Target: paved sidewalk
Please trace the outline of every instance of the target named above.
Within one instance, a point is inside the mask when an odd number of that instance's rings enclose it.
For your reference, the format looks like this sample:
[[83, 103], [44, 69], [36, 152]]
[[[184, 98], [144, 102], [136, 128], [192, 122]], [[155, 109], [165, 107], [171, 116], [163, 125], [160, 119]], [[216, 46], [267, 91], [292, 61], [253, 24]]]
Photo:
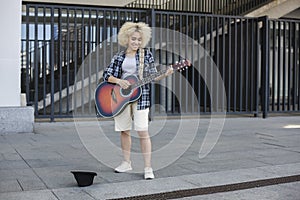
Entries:
[[[169, 194], [175, 195], [174, 198], [197, 199], [299, 199], [300, 155], [300, 116], [286, 116], [284, 117], [270, 117], [266, 119], [249, 117], [241, 118], [226, 118], [223, 126], [222, 119], [184, 119], [154, 120], [150, 125], [153, 149], [153, 164], [156, 178], [150, 181], [143, 180], [142, 165], [142, 157], [140, 153], [139, 139], [133, 131], [132, 154], [134, 171], [130, 173], [114, 173], [113, 169], [121, 160], [121, 153], [119, 148], [119, 134], [113, 132], [113, 121], [95, 121], [57, 122], [51, 123], [43, 122], [35, 123], [35, 133], [17, 134], [0, 134], [0, 200], [36, 200], [53, 200], [74, 200], [81, 199], [85, 200], [122, 198], [143, 195], [161, 194], [152, 198], [163, 199]], [[86, 187], [79, 187], [70, 171], [81, 170], [93, 171], [97, 173], [93, 185]], [[250, 185], [263, 180], [278, 180], [277, 184], [267, 183], [258, 187], [246, 187], [238, 189], [231, 189], [235, 186]], [[228, 186], [228, 192], [214, 192], [215, 188]], [[206, 195], [200, 195], [192, 192], [200, 191], [205, 189]]]

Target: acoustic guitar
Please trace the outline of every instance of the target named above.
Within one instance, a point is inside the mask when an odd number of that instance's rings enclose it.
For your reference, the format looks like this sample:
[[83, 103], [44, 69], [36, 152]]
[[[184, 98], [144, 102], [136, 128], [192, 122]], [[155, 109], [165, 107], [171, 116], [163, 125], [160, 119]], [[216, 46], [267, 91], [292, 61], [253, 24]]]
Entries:
[[[121, 88], [119, 85], [107, 82], [108, 81], [101, 82], [97, 87], [95, 91], [95, 100], [96, 108], [98, 112], [102, 117], [107, 118], [115, 117], [117, 115], [124, 109], [127, 104], [137, 101], [140, 97], [142, 92], [141, 86], [149, 83], [165, 73], [166, 73], [167, 69], [165, 69], [151, 75], [140, 80], [134, 75], [130, 75], [124, 78], [124, 79], [129, 81], [131, 85], [126, 89]], [[174, 70], [180, 71], [184, 70], [188, 67], [188, 63], [186, 60], [182, 60], [171, 66]]]

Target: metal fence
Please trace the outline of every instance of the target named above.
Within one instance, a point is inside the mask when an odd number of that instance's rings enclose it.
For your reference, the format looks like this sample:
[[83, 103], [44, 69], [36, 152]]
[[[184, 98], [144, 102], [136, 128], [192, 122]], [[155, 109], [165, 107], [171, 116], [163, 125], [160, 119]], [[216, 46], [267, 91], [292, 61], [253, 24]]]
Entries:
[[270, 20], [266, 18], [250, 18], [231, 16], [176, 12], [172, 11], [115, 8], [25, 3], [23, 7], [22, 32], [22, 77], [22, 92], [26, 93], [27, 104], [35, 107], [35, 118], [54, 118], [85, 116], [90, 117], [96, 115], [94, 100], [94, 90], [102, 76], [103, 69], [108, 65], [113, 55], [122, 48], [117, 43], [116, 36], [121, 25], [126, 21], [142, 21], [147, 23], [152, 27], [153, 33], [149, 46], [155, 56], [158, 70], [174, 63], [182, 58], [186, 58], [192, 61], [193, 66], [182, 72], [176, 73], [171, 77], [152, 84], [152, 115], [194, 115], [224, 112], [235, 114], [250, 114], [256, 115], [261, 113], [266, 117], [269, 112], [299, 112], [299, 21], [283, 20]]
[[269, 75], [268, 79], [270, 91], [269, 92], [270, 101], [269, 104], [269, 111], [281, 113], [281, 112], [300, 111], [300, 69], [299, 64], [300, 50], [300, 22], [293, 20], [275, 20], [273, 19], [268, 21], [269, 39], [268, 48], [269, 52], [268, 56], [269, 60]]

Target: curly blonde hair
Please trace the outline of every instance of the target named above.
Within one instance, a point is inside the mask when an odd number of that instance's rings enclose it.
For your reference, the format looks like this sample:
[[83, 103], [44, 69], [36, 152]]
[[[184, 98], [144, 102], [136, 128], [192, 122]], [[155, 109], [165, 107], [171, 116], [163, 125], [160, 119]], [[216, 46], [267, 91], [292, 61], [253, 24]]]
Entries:
[[120, 29], [118, 35], [118, 43], [122, 46], [127, 47], [129, 38], [134, 32], [138, 32], [141, 34], [142, 38], [142, 42], [141, 47], [143, 48], [147, 45], [150, 40], [151, 36], [151, 29], [148, 25], [148, 24], [141, 22], [136, 23], [134, 22], [125, 22]]

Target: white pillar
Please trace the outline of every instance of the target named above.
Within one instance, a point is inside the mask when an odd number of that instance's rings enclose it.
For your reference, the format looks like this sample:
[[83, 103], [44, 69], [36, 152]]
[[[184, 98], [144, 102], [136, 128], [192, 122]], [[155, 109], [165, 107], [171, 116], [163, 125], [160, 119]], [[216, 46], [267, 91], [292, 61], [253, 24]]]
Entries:
[[21, 0], [2, 0], [2, 5], [0, 9], [0, 28], [1, 26], [0, 48], [0, 107], [7, 106], [20, 106], [20, 60], [21, 38]]
[[33, 107], [21, 107], [20, 98], [20, 67], [21, 33], [21, 12], [22, 0], [2, 0], [0, 10], [0, 25], [1, 29], [0, 44], [0, 120], [0, 133], [21, 132], [32, 132], [33, 128]]

